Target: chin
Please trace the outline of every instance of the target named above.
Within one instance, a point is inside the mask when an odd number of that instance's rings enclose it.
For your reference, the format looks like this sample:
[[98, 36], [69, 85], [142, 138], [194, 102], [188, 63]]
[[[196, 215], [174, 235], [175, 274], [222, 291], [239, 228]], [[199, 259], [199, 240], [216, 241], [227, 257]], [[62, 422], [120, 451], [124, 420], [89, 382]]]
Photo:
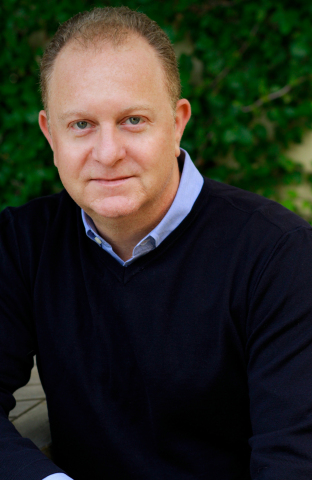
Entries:
[[133, 214], [138, 211], [140, 206], [138, 201], [133, 201], [130, 199], [122, 197], [111, 197], [111, 198], [99, 201], [92, 202], [92, 204], [87, 206], [86, 211], [92, 218], [92, 213], [100, 216], [106, 218], [117, 218], [126, 217]]

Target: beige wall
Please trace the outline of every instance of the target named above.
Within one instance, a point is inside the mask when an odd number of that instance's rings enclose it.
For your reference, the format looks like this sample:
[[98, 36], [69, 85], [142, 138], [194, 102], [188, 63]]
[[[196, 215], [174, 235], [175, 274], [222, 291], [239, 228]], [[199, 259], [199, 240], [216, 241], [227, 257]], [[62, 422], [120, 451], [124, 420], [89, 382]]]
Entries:
[[[309, 221], [312, 222], [312, 186], [310, 182], [306, 181], [299, 185], [282, 186], [280, 191], [282, 199], [286, 199], [289, 198], [289, 192], [294, 192], [298, 196], [292, 200], [296, 205], [300, 214]], [[292, 145], [285, 153], [287, 157], [291, 158], [292, 160], [301, 164], [307, 173], [312, 173], [312, 131], [308, 131], [304, 136], [301, 143]]]
[[302, 143], [293, 145], [285, 154], [295, 161], [302, 164], [307, 172], [312, 172], [312, 131], [309, 131], [304, 135]]

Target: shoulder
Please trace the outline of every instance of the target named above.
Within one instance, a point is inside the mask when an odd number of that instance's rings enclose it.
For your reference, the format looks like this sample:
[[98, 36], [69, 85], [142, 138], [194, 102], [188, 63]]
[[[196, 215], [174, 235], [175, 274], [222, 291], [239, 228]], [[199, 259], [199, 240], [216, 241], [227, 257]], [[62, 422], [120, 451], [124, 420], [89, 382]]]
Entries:
[[52, 223], [55, 218], [60, 216], [60, 213], [68, 216], [68, 210], [75, 208], [75, 204], [71, 199], [65, 190], [64, 190], [59, 193], [34, 199], [24, 205], [17, 207], [6, 207], [0, 214], [0, 224], [1, 232], [7, 228], [18, 227], [21, 234], [26, 233], [28, 230], [44, 228]]
[[270, 227], [271, 229], [275, 230], [281, 234], [300, 228], [312, 230], [312, 227], [306, 221], [283, 206], [276, 202], [251, 192], [247, 191], [206, 178], [205, 177], [204, 187], [209, 200], [208, 204], [209, 206], [208, 210], [214, 211], [216, 215], [230, 226], [237, 223], [245, 226], [246, 224], [253, 225], [253, 228], [265, 229]]
[[2, 269], [7, 272], [18, 271], [27, 279], [27, 284], [33, 285], [38, 267], [42, 258], [45, 253], [52, 258], [56, 258], [62, 248], [69, 243], [68, 239], [75, 236], [77, 228], [77, 212], [79, 208], [65, 190], [57, 194], [35, 199], [20, 207], [9, 207], [3, 210], [0, 215], [0, 265], [2, 259]]
[[37, 256], [47, 242], [53, 243], [71, 234], [72, 230], [77, 224], [77, 217], [76, 212], [78, 207], [65, 190], [60, 193], [44, 197], [37, 198], [19, 207], [9, 207], [3, 210], [0, 215], [0, 250], [6, 252], [12, 251], [12, 256], [17, 251], [26, 258], [29, 257]]

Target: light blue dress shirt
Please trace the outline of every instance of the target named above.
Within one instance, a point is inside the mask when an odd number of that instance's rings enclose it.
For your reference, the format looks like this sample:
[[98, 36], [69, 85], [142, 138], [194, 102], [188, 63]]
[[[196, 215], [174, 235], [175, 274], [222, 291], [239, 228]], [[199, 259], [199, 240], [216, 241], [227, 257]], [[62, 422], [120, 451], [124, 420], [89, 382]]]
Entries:
[[[182, 163], [184, 158], [183, 168], [178, 190], [171, 207], [158, 225], [135, 246], [132, 257], [125, 262], [114, 252], [110, 244], [103, 239], [98, 233], [92, 220], [82, 209], [82, 218], [87, 236], [98, 244], [102, 248], [112, 255], [121, 265], [126, 266], [133, 262], [138, 258], [154, 249], [181, 223], [191, 210], [203, 186], [203, 178], [193, 163], [188, 154], [185, 150], [181, 149], [181, 159]], [[63, 473], [56, 473], [44, 478], [43, 480], [73, 480]]]

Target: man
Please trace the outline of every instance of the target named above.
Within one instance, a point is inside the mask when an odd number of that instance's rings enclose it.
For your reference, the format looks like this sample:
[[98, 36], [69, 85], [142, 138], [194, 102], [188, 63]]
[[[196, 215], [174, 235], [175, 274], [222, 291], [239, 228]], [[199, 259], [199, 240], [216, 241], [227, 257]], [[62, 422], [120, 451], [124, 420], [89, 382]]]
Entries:
[[[272, 201], [201, 177], [186, 152], [180, 150], [180, 141], [191, 111], [188, 100], [181, 99], [176, 61], [170, 42], [157, 25], [142, 14], [125, 9], [104, 8], [78, 15], [61, 26], [44, 55], [41, 71], [44, 109], [39, 116], [40, 127], [49, 142], [65, 190], [59, 194], [35, 200], [17, 209], [8, 208], [1, 214], [0, 345], [0, 479], [39, 480], [131, 479], [296, 480], [312, 478], [312, 237], [310, 225]], [[35, 353], [47, 398], [55, 464], [42, 455], [29, 440], [20, 437], [6, 418], [14, 403], [12, 392], [27, 382]]]

